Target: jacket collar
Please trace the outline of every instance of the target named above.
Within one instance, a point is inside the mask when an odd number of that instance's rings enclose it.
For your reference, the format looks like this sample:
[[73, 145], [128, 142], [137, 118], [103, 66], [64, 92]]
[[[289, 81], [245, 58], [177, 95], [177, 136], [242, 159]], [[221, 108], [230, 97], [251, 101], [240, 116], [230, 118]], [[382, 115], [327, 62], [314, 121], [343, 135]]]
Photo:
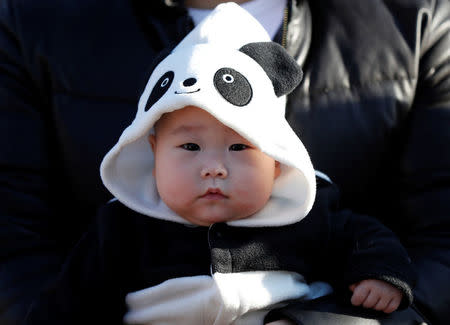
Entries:
[[289, 11], [287, 16], [286, 31], [286, 40], [284, 45], [289, 54], [296, 58], [297, 62], [300, 66], [303, 66], [305, 60], [311, 44], [312, 24], [311, 11], [307, 0], [289, 0]]

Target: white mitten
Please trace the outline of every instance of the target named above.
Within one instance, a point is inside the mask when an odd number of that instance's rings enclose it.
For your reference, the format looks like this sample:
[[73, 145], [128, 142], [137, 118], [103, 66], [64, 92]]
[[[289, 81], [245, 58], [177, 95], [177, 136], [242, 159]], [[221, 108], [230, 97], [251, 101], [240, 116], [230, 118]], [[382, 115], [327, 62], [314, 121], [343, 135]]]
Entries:
[[223, 306], [220, 310], [214, 325], [231, 324], [241, 325], [246, 324], [261, 324], [265, 314], [269, 311], [270, 307], [286, 300], [303, 297], [310, 293], [309, 287], [304, 281], [303, 277], [297, 273], [284, 271], [248, 271], [250, 272], [232, 273], [214, 273], [214, 277], [220, 293]]
[[283, 271], [252, 271], [254, 272], [231, 273], [225, 274], [215, 273], [213, 277], [207, 276], [200, 276], [176, 278], [168, 280], [156, 286], [130, 293], [125, 298], [130, 311], [125, 315], [124, 320], [127, 324], [156, 325], [171, 325], [175, 324], [192, 325], [211, 325], [250, 324], [261, 323], [266, 312], [273, 306], [286, 300], [304, 297], [308, 299], [308, 295], [314, 295], [310, 288], [304, 281], [302, 276], [296, 273]]
[[217, 315], [222, 307], [221, 298], [214, 280], [209, 276], [196, 276], [171, 279], [156, 286], [130, 293], [126, 297], [126, 302], [129, 308], [129, 312], [125, 315], [124, 320], [127, 324], [141, 324], [164, 325], [182, 324], [185, 325], [209, 325], [214, 324]]

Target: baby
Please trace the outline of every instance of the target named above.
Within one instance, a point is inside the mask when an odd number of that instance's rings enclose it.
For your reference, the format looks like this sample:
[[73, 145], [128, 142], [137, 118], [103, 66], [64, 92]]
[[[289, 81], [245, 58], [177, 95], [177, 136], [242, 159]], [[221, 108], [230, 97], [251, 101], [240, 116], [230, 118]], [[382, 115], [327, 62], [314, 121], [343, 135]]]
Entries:
[[77, 324], [81, 322], [115, 323], [125, 315], [125, 322], [132, 324], [217, 324], [263, 324], [267, 314], [275, 308], [345, 290], [352, 290], [351, 304], [390, 313], [402, 305], [407, 306], [412, 300], [413, 273], [406, 252], [393, 233], [373, 219], [337, 209], [337, 193], [333, 184], [323, 176], [317, 178], [307, 151], [284, 117], [286, 95], [298, 85], [302, 77], [301, 69], [282, 47], [272, 42], [261, 25], [243, 9], [232, 3], [219, 6], [174, 49], [157, 63], [141, 96], [136, 117], [104, 159], [101, 166], [101, 176], [106, 188], [117, 198], [101, 209], [93, 227], [76, 247], [52, 293], [46, 298], [47, 304], [33, 306], [29, 319], [45, 318], [47, 324]]

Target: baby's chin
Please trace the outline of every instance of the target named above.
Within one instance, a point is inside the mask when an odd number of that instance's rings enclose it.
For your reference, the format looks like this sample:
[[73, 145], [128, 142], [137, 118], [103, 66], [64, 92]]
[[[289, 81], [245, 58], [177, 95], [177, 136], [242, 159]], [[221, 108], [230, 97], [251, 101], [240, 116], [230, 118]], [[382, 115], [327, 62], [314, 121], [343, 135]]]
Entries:
[[167, 206], [179, 216], [185, 220], [195, 225], [202, 226], [209, 226], [218, 223], [225, 223], [242, 219], [251, 218], [256, 213], [261, 210], [263, 206], [252, 204], [231, 204], [226, 199], [225, 201], [213, 202], [200, 202], [200, 204], [189, 204], [190, 202], [183, 204], [179, 204], [175, 206]]
[[243, 216], [223, 213], [208, 213], [210, 214], [185, 215], [186, 216], [180, 215], [180, 216], [191, 223], [200, 226], [209, 226], [213, 224], [220, 223], [224, 223], [245, 218], [247, 216]]

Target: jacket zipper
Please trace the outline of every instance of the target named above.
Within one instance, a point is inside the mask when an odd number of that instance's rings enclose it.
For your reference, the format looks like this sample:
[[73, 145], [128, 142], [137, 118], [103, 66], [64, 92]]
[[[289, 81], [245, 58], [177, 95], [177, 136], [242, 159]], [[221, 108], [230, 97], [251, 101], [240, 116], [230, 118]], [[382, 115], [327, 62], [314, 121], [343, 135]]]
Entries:
[[288, 22], [289, 10], [289, 6], [290, 4], [288, 3], [284, 10], [284, 14], [282, 26], [282, 37], [281, 44], [283, 48], [286, 48], [287, 44], [287, 32]]
[[211, 224], [208, 229], [207, 235], [207, 239], [210, 253], [210, 258], [211, 262], [210, 267], [210, 273], [211, 277], [213, 276], [212, 259], [212, 251], [210, 239], [210, 234], [211, 228], [212, 228], [214, 224]]

